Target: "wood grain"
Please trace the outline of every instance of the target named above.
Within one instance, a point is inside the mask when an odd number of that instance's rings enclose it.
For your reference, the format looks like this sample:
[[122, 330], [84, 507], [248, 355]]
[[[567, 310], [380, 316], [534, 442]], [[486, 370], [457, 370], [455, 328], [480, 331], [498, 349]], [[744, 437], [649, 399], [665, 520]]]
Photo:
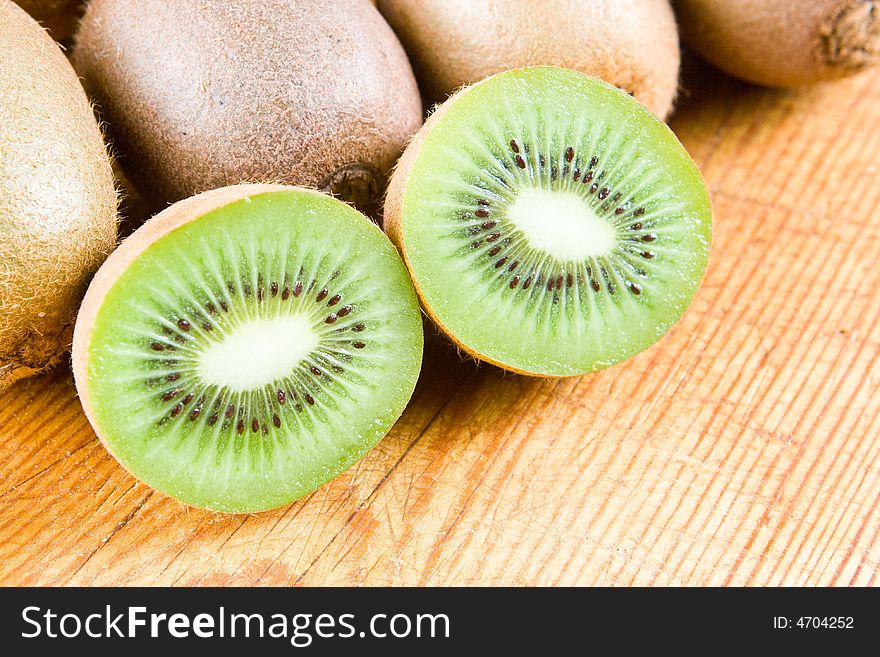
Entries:
[[796, 92], [771, 91], [740, 84], [698, 66], [673, 126], [706, 174], [716, 208], [715, 244], [708, 277], [689, 314], [659, 345], [619, 367], [579, 379], [547, 381], [508, 375], [461, 358], [441, 340], [432, 340], [415, 399], [393, 431], [364, 461], [305, 500], [274, 512], [251, 516], [227, 516], [191, 509], [135, 481], [115, 464], [96, 440], [79, 408], [69, 371], [62, 370], [17, 386], [0, 399], [0, 584], [219, 585], [539, 584], [648, 585], [876, 585], [880, 566], [880, 270], [880, 73]]

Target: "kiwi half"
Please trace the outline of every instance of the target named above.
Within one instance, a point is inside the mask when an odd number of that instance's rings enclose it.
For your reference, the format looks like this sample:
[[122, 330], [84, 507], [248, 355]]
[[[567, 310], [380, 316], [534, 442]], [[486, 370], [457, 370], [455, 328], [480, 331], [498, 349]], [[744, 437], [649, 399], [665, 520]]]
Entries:
[[152, 219], [125, 241], [99, 271], [89, 289], [75, 328], [73, 360], [77, 388], [87, 415], [100, 439], [125, 467], [148, 484], [187, 503], [226, 512], [253, 512], [276, 507], [301, 497], [351, 466], [384, 436], [402, 412], [413, 391], [421, 364], [423, 337], [418, 302], [407, 272], [392, 244], [375, 225], [346, 204], [316, 192], [280, 186], [246, 185], [212, 191], [175, 204]]
[[501, 73], [456, 94], [436, 111], [408, 147], [392, 179], [385, 208], [385, 229], [401, 250], [425, 310], [456, 344], [476, 357], [513, 371], [546, 376], [577, 375], [615, 364], [655, 343], [682, 316], [699, 286], [707, 264], [711, 238], [711, 200], [698, 169], [669, 128], [621, 90], [577, 72], [551, 67], [535, 67]]

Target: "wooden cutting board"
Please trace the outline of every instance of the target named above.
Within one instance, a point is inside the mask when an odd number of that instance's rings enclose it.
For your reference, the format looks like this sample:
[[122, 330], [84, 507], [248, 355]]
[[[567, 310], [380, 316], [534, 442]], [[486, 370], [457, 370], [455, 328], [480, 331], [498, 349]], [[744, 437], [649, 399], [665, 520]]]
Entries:
[[67, 369], [18, 385], [0, 399], [0, 583], [39, 585], [256, 585], [568, 585], [873, 585], [880, 569], [880, 90], [880, 72], [797, 92], [758, 90], [697, 65], [673, 126], [704, 171], [717, 209], [715, 241], [708, 277], [686, 318], [654, 348], [619, 367], [583, 378], [547, 382], [516, 376], [466, 360], [440, 340], [431, 341], [415, 399], [393, 431], [363, 462], [300, 503], [254, 516], [226, 516], [186, 507], [136, 481], [111, 459], [85, 422]]

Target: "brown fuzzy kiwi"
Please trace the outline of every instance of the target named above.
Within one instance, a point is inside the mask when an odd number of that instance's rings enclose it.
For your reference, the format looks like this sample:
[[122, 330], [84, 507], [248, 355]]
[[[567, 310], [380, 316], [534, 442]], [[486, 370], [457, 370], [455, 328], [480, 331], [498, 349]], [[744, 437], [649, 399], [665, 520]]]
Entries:
[[428, 101], [437, 103], [463, 84], [473, 83], [503, 70], [534, 65], [552, 65], [576, 70], [605, 80], [628, 91], [659, 117], [664, 118], [670, 113], [677, 91], [680, 59], [678, 35], [673, 13], [667, 0], [521, 0], [514, 2], [503, 0], [379, 0], [377, 6], [395, 30], [406, 48]]
[[880, 62], [880, 0], [676, 0], [675, 5], [679, 18], [684, 41], [706, 60], [731, 75], [755, 83], [768, 86], [792, 87], [848, 76]]
[[88, 280], [116, 244], [116, 196], [111, 168], [99, 128], [82, 87], [60, 48], [28, 14], [8, 0], [0, 0], [0, 236], [0, 391], [18, 379], [41, 371], [58, 362], [69, 347], [75, 313]]
[[48, 30], [54, 39], [61, 41], [71, 36], [74, 32], [84, 9], [84, 0], [13, 0]]
[[369, 0], [317, 0], [240, 2], [92, 0], [81, 23], [73, 53], [74, 64], [97, 99], [127, 175], [146, 198], [157, 207], [204, 190], [245, 181], [276, 182], [313, 187], [337, 193], [367, 211], [380, 200], [388, 172], [421, 122], [422, 112], [418, 90], [409, 62], [396, 36]]

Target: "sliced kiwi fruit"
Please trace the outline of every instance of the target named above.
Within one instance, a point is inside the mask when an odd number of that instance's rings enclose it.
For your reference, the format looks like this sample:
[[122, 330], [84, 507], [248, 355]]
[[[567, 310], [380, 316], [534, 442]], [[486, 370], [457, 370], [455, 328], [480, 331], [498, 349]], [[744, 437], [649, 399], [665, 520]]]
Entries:
[[701, 173], [670, 129], [623, 91], [581, 73], [553, 67], [534, 67], [501, 73], [461, 91], [441, 105], [409, 145], [391, 181], [385, 208], [385, 228], [402, 253], [426, 312], [456, 344], [471, 355], [513, 371], [544, 376], [566, 376], [595, 371], [624, 360], [656, 342], [685, 312], [698, 288], [707, 265], [711, 239], [711, 205]]
[[179, 202], [150, 220], [122, 244], [99, 271], [89, 289], [75, 327], [73, 359], [77, 388], [87, 415], [99, 437], [124, 467], [148, 484], [188, 504], [226, 512], [255, 512], [286, 504], [317, 488], [356, 462], [385, 435], [402, 412], [413, 391], [422, 359], [423, 331], [417, 296], [398, 253], [379, 228], [346, 204], [317, 192], [274, 185], [244, 185], [219, 189]]

